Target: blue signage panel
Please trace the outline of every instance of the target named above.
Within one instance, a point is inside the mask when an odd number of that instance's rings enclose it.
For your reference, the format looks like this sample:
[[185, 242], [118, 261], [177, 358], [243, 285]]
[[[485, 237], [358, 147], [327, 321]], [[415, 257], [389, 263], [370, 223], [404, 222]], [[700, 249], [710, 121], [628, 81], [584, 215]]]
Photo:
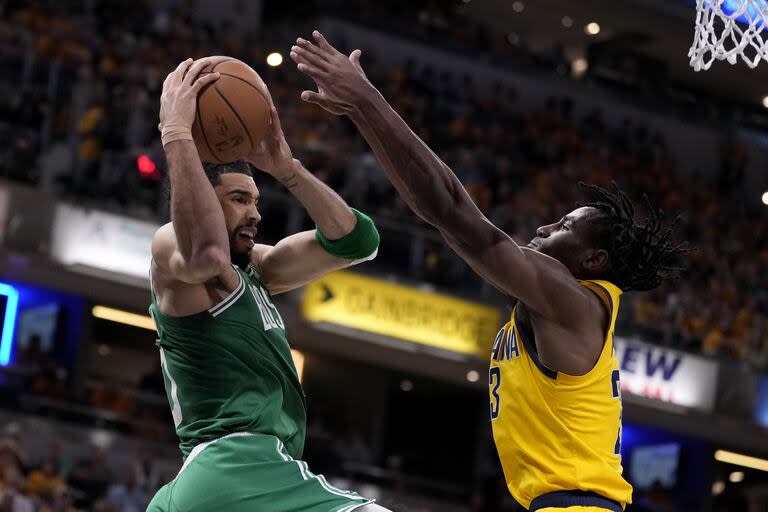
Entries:
[[5, 366], [9, 364], [14, 337], [19, 294], [16, 288], [6, 283], [0, 283], [0, 314], [2, 314], [2, 333], [0, 336], [0, 365]]

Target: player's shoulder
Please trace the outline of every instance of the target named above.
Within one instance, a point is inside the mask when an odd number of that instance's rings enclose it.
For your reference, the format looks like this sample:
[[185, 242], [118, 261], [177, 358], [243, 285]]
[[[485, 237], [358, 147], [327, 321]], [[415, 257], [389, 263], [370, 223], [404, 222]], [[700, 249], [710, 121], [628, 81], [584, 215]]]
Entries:
[[161, 261], [160, 270], [163, 262], [168, 261], [176, 249], [177, 245], [176, 234], [172, 223], [169, 222], [159, 227], [154, 234], [151, 243], [151, 252], [154, 265]]
[[607, 280], [579, 280], [579, 284], [586, 290], [590, 291], [592, 295], [596, 296], [605, 307], [612, 313], [614, 309], [618, 306], [619, 299], [623, 292], [618, 286]]
[[264, 244], [254, 244], [250, 254], [250, 263], [249, 268], [255, 273], [260, 282], [261, 278], [264, 274], [263, 264], [267, 255], [275, 246]]
[[153, 286], [158, 285], [161, 289], [166, 285], [171, 284], [175, 281], [169, 267], [170, 260], [177, 248], [177, 243], [175, 231], [172, 223], [169, 222], [158, 228], [153, 236], [151, 244], [151, 254], [150, 275], [152, 280]]

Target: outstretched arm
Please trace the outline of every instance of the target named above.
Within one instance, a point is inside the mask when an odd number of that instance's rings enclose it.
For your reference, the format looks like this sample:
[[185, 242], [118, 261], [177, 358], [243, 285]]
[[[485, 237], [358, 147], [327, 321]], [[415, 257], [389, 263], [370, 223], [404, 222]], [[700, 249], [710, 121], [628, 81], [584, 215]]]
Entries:
[[[276, 109], [271, 107], [272, 123], [268, 137], [248, 159], [254, 166], [270, 174], [283, 184], [302, 205], [315, 223], [322, 236], [318, 237], [315, 231], [307, 231], [288, 236], [274, 246], [256, 245], [252, 252], [252, 262], [259, 270], [266, 286], [272, 295], [297, 288], [332, 271], [341, 269], [374, 257], [378, 243], [378, 235], [366, 217], [359, 217], [339, 195], [313, 175], [294, 157], [284, 136]], [[369, 237], [364, 237], [361, 244], [361, 252], [334, 251], [335, 241], [348, 242], [364, 229], [368, 229]]]
[[191, 130], [195, 115], [197, 95], [202, 88], [218, 78], [218, 72], [199, 77], [200, 72], [208, 65], [215, 64], [220, 57], [199, 59], [194, 64], [191, 58], [183, 62], [165, 79], [161, 98], [160, 125], [163, 145], [168, 163], [171, 193], [171, 224], [163, 227], [154, 236], [152, 246], [153, 258], [159, 270], [173, 280], [189, 283], [202, 283], [218, 275], [227, 267], [230, 259], [228, 238], [222, 208], [213, 188], [205, 175], [197, 150], [192, 139]]
[[318, 85], [318, 92], [304, 91], [301, 99], [317, 104], [336, 115], [347, 115], [357, 126], [373, 150], [399, 194], [416, 214], [439, 230], [451, 247], [482, 277], [505, 294], [520, 299], [540, 315], [563, 324], [577, 318], [591, 305], [591, 300], [584, 300], [587, 292], [576, 280], [564, 265], [550, 257], [517, 245], [510, 237], [491, 223], [477, 208], [456, 176], [407, 125], [365, 76], [359, 63], [360, 51], [356, 50], [348, 57], [338, 52], [317, 31], [313, 33], [318, 45], [302, 39], [292, 49], [291, 56], [298, 64], [299, 70], [310, 76]]

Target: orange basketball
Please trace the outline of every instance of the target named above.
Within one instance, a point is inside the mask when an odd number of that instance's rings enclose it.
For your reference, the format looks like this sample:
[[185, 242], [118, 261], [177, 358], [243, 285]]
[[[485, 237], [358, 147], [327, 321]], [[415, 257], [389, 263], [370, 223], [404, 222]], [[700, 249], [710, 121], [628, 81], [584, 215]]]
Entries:
[[245, 63], [233, 58], [205, 68], [201, 73], [220, 72], [220, 78], [202, 89], [198, 95], [197, 114], [192, 129], [193, 137], [202, 161], [217, 163], [231, 162], [242, 159], [252, 152], [266, 134], [271, 123], [270, 104], [263, 81], [255, 71]]

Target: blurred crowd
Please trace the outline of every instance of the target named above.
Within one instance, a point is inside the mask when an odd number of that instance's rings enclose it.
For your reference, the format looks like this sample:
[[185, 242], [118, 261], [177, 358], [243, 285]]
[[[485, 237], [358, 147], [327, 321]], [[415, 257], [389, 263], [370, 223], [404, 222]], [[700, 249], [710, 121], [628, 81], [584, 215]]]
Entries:
[[[174, 479], [182, 464], [175, 456], [171, 459], [153, 452], [149, 445], [140, 445], [136, 450], [118, 440], [95, 439], [87, 440], [95, 431], [68, 432], [70, 438], [65, 442], [62, 436], [24, 431], [24, 423], [9, 422], [0, 431], [0, 512], [143, 512], [159, 487]], [[344, 433], [336, 433], [315, 417], [308, 425], [307, 449], [303, 457], [316, 474], [324, 474], [336, 485], [357, 490], [394, 510], [405, 512], [455, 512], [467, 510], [455, 495], [450, 499], [431, 498], [408, 487], [398, 470], [396, 461], [388, 465], [395, 469], [373, 476], [367, 469], [372, 467], [370, 449], [355, 426], [350, 424]], [[472, 512], [486, 509], [472, 508]]]
[[[0, 510], [10, 512], [74, 512], [78, 510], [92, 510], [96, 512], [140, 512], [145, 510], [148, 501], [159, 486], [174, 475], [162, 471], [150, 451], [142, 449], [129, 460], [117, 467], [110, 463], [110, 455], [103, 445], [94, 445], [74, 454], [67, 453], [60, 441], [36, 437], [34, 444], [27, 443], [18, 423], [8, 423], [0, 439]], [[36, 448], [37, 456], [31, 453]]]
[[[598, 110], [577, 118], [571, 98], [552, 98], [537, 109], [519, 104], [515, 90], [500, 82], [482, 93], [469, 73], [439, 71], [412, 61], [394, 70], [377, 64], [374, 51], [364, 63], [367, 73], [418, 134], [447, 162], [466, 186], [479, 207], [491, 220], [520, 242], [528, 242], [538, 225], [555, 221], [583, 198], [575, 184], [581, 180], [607, 187], [613, 178], [636, 198], [645, 193], [668, 213], [679, 214], [679, 240], [688, 240], [693, 248], [682, 280], [632, 298], [621, 319], [620, 333], [636, 333], [659, 343], [747, 361], [763, 369], [768, 365], [768, 274], [759, 270], [768, 264], [768, 222], [743, 200], [744, 172], [750, 156], [742, 142], [724, 141], [720, 159], [707, 174], [683, 177], [662, 133], [628, 118], [612, 126]], [[162, 182], [163, 156], [156, 131], [159, 95], [164, 77], [183, 58], [225, 53], [253, 64], [269, 84], [294, 151], [314, 173], [355, 205], [373, 214], [378, 221], [418, 227], [419, 223], [401, 202], [352, 126], [297, 98], [308, 82], [289, 65], [268, 69], [263, 63], [271, 41], [279, 40], [278, 27], [264, 29], [259, 36], [218, 29], [197, 20], [187, 9], [150, 8], [146, 2], [117, 1], [87, 14], [80, 8], [35, 1], [8, 5], [0, 24], [0, 134], [11, 143], [3, 146], [0, 175], [47, 188], [63, 196], [155, 220], [167, 214]], [[424, 248], [419, 277], [447, 290], [475, 280], [441, 243], [430, 240]], [[465, 26], [442, 15], [437, 3], [426, 3], [407, 27], [410, 34], [431, 40], [442, 30]], [[466, 26], [465, 40], [494, 46], [496, 40], [475, 26]], [[147, 155], [157, 166], [139, 173], [135, 163], [138, 155]], [[401, 257], [383, 241], [380, 263]], [[493, 55], [501, 59], [525, 59], [506, 46]]]

